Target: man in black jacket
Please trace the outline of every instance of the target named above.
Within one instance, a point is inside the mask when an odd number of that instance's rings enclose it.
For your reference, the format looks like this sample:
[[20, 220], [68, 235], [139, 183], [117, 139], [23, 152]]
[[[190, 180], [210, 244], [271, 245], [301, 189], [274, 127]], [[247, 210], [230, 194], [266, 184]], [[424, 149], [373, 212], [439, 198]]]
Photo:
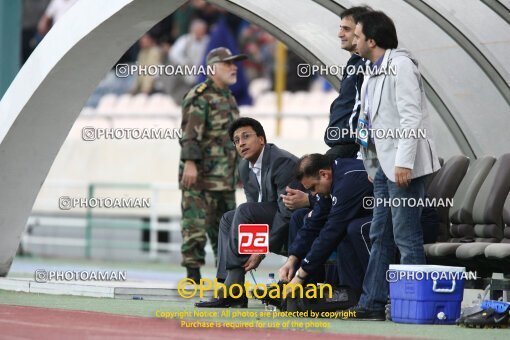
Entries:
[[[372, 9], [367, 6], [358, 6], [349, 8], [340, 14], [341, 20], [338, 36], [341, 41], [341, 48], [351, 54], [351, 55], [345, 67], [341, 82], [339, 95], [333, 102], [330, 107], [329, 123], [324, 135], [324, 141], [330, 148], [326, 153], [332, 161], [338, 158], [356, 158], [359, 146], [355, 141], [355, 135], [360, 107], [360, 91], [363, 81], [363, 75], [362, 71], [366, 61], [356, 53], [356, 45], [353, 44], [355, 24], [355, 17]], [[307, 207], [312, 207], [306, 194], [296, 190], [289, 189], [284, 201], [289, 209], [295, 209]]]
[[368, 6], [361, 6], [357, 7], [351, 7], [340, 14], [341, 20], [338, 35], [341, 41], [341, 48], [348, 51], [351, 55], [345, 67], [341, 82], [340, 91], [338, 96], [331, 105], [329, 123], [325, 133], [324, 140], [327, 145], [331, 148], [326, 154], [331, 156], [332, 161], [338, 157], [345, 158], [355, 158], [359, 148], [355, 141], [355, 133], [359, 114], [360, 102], [359, 96], [361, 87], [363, 82], [363, 75], [362, 71], [366, 61], [356, 53], [356, 45], [353, 44], [355, 23], [355, 17], [370, 10]]
[[[261, 124], [253, 118], [243, 117], [233, 122], [229, 130], [229, 135], [242, 159], [238, 167], [241, 180], [243, 184], [247, 202], [238, 206], [236, 210], [225, 213], [221, 219], [218, 243], [218, 264], [217, 279], [224, 282], [227, 288], [234, 284], [244, 284], [245, 272], [258, 267], [264, 256], [259, 254], [247, 255], [239, 254], [238, 245], [239, 240], [238, 229], [239, 224], [268, 224], [270, 228], [269, 233], [269, 250], [274, 253], [284, 254], [288, 236], [288, 223], [292, 212], [283, 203], [282, 196], [285, 192], [285, 188], [293, 181], [295, 167], [298, 161], [297, 157], [273, 144], [267, 144], [265, 133]], [[248, 306], [246, 297], [237, 300], [220, 296], [219, 298], [196, 303], [196, 307], [217, 307]]]

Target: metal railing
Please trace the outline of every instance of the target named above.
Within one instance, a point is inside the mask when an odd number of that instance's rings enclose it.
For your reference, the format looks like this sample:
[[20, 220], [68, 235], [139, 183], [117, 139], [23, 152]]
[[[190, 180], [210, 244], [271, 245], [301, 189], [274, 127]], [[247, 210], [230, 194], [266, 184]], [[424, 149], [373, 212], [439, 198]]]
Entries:
[[[167, 191], [176, 194], [179, 190], [177, 184], [169, 183], [129, 183], [95, 182], [88, 183], [77, 181], [46, 181], [45, 188], [56, 188], [65, 189], [72, 188], [85, 190], [87, 200], [96, 197], [97, 191], [119, 189], [132, 192], [139, 190], [150, 191], [150, 209], [143, 209], [135, 214], [123, 215], [102, 211], [98, 213], [89, 206], [77, 213], [59, 210], [52, 204], [41, 205], [45, 208], [33, 212], [27, 224], [28, 228], [22, 239], [22, 248], [27, 249], [30, 244], [83, 247], [86, 259], [91, 257], [92, 248], [101, 246], [101, 241], [93, 238], [93, 229], [128, 229], [149, 230], [149, 242], [129, 242], [108, 240], [103, 246], [109, 246], [113, 245], [124, 248], [140, 248], [144, 249], [148, 247], [150, 259], [157, 259], [159, 250], [174, 251], [180, 250], [180, 244], [164, 243], [158, 242], [158, 231], [176, 232], [180, 228], [171, 227], [172, 223], [160, 223], [164, 219], [171, 221], [180, 221], [179, 201], [174, 204], [161, 201], [161, 193]], [[84, 239], [69, 237], [41, 236], [32, 235], [33, 229], [42, 227], [73, 228], [84, 229]], [[51, 200], [47, 198], [42, 202]], [[167, 208], [173, 205], [172, 209]]]

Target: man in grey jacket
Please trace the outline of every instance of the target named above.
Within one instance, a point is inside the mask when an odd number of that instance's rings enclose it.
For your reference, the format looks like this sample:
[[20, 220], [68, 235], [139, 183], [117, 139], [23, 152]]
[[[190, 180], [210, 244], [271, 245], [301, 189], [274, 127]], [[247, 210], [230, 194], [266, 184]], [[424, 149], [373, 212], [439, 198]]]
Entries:
[[[240, 162], [238, 167], [240, 178], [243, 184], [247, 202], [240, 205], [235, 209], [224, 214], [220, 222], [218, 244], [218, 264], [217, 277], [218, 281], [223, 281], [227, 288], [244, 282], [246, 272], [258, 267], [265, 255], [256, 254], [248, 255], [240, 254], [238, 249], [239, 241], [239, 224], [269, 224], [269, 250], [274, 253], [286, 255], [285, 244], [288, 238], [288, 228], [291, 212], [283, 203], [282, 196], [285, 192], [285, 188], [289, 185], [305, 190], [301, 185], [294, 181], [294, 170], [298, 161], [297, 157], [273, 144], [267, 143], [265, 133], [262, 126], [257, 120], [247, 117], [242, 117], [233, 122], [229, 129], [229, 135], [239, 155], [243, 158]], [[220, 293], [219, 298], [195, 303], [197, 307], [215, 308], [222, 307], [247, 307], [247, 300], [245, 294], [240, 298], [223, 297]]]
[[395, 27], [392, 20], [382, 12], [374, 11], [359, 15], [355, 31], [355, 41], [360, 56], [370, 61], [366, 73], [361, 93], [361, 111], [358, 123], [357, 140], [360, 145], [364, 163], [370, 180], [373, 180], [375, 201], [370, 236], [372, 246], [369, 263], [363, 285], [363, 292], [358, 304], [355, 308], [357, 319], [376, 320], [385, 320], [384, 310], [388, 295], [388, 284], [385, 275], [390, 263], [394, 260], [396, 246], [401, 253], [400, 264], [425, 264], [422, 229], [420, 223], [422, 208], [419, 204], [411, 204], [424, 199], [426, 177], [440, 168], [439, 162], [432, 137], [430, 119], [425, 107], [425, 96], [417, 62], [406, 49], [397, 49], [398, 41]]

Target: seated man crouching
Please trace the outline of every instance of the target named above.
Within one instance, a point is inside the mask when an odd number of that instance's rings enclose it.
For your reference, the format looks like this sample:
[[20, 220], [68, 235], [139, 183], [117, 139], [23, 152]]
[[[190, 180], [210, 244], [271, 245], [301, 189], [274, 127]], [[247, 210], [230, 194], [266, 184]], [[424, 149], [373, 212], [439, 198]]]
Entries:
[[[322, 270], [324, 263], [336, 249], [339, 258], [337, 262], [339, 272], [344, 279], [340, 282], [352, 288], [361, 287], [362, 277], [364, 273], [357, 264], [357, 257], [354, 252], [355, 248], [365, 249], [369, 246], [365, 243], [369, 239], [363, 237], [363, 228], [371, 219], [371, 211], [363, 207], [363, 198], [373, 196], [373, 187], [368, 178], [361, 160], [350, 158], [338, 158], [333, 161], [326, 155], [316, 154], [304, 155], [299, 161], [297, 167], [297, 178], [309, 192], [316, 197], [316, 201], [300, 229], [294, 232], [295, 236], [289, 245], [289, 257], [286, 263], [279, 269], [279, 276], [282, 281], [300, 284]], [[355, 296], [349, 300], [356, 302], [356, 296], [361, 292], [354, 289]]]

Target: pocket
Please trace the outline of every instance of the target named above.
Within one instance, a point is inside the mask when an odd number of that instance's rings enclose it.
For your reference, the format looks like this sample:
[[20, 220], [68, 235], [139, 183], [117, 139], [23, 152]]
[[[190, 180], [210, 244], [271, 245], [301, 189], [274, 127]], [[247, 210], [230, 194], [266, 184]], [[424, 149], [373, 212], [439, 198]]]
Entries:
[[227, 161], [220, 158], [207, 158], [209, 159], [204, 159], [202, 163], [204, 177], [225, 177], [225, 171], [224, 171], [226, 167]]
[[225, 134], [225, 130], [227, 130], [231, 121], [231, 119], [225, 114], [226, 115], [221, 115], [217, 114], [210, 120], [211, 128], [212, 131], [219, 131], [222, 133], [220, 134]]
[[223, 178], [233, 176], [233, 171], [235, 170], [233, 166], [233, 161], [235, 158], [235, 151], [227, 150], [224, 146], [214, 146], [208, 148], [207, 156], [203, 158], [202, 164], [202, 168], [204, 176], [209, 177], [219, 177]]
[[209, 156], [216, 157], [221, 156], [225, 156], [226, 152], [225, 153], [225, 148], [222, 146], [218, 146], [214, 145], [216, 146], [211, 146], [210, 149]]

